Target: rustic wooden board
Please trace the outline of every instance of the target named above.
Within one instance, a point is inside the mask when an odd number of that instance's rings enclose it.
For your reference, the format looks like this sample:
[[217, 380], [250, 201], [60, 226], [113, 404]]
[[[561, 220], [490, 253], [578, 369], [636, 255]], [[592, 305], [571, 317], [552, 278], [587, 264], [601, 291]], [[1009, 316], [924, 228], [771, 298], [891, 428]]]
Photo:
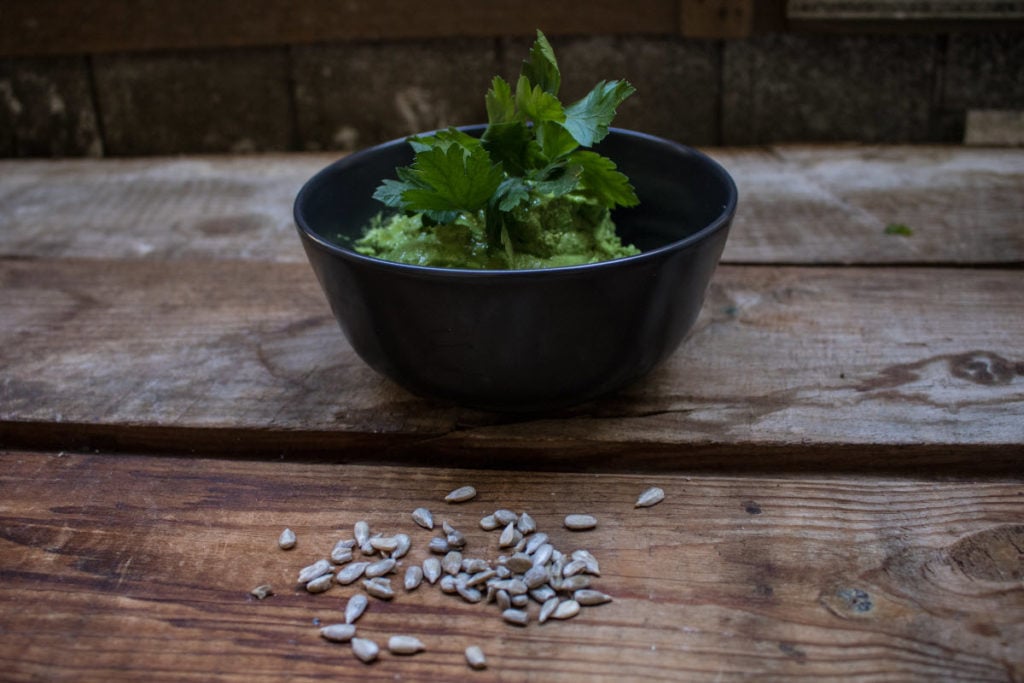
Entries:
[[10, 260], [0, 263], [0, 373], [0, 443], [45, 447], [147, 448], [246, 453], [333, 453], [336, 457], [408, 458], [440, 453], [456, 461], [479, 462], [484, 451], [491, 466], [594, 468], [798, 466], [824, 468], [958, 464], [969, 468], [1019, 468], [1024, 441], [1024, 301], [1018, 294], [1022, 276], [1015, 270], [720, 267], [692, 337], [669, 361], [641, 382], [613, 396], [558, 414], [509, 416], [478, 412], [417, 399], [368, 368], [343, 340], [307, 264], [236, 261], [186, 261]]
[[[713, 149], [709, 152], [733, 174], [740, 191], [740, 207], [723, 258], [726, 263], [851, 264], [929, 263], [934, 264], [1024, 264], [1024, 151], [1011, 149], [969, 149], [954, 147], [782, 146], [765, 149]], [[326, 154], [114, 160], [0, 161], [0, 255], [19, 257], [202, 258], [304, 261], [291, 217], [292, 201], [303, 182], [337, 156]], [[909, 238], [884, 232], [890, 223], [904, 224], [914, 232]]]
[[662, 35], [678, 33], [678, 0], [644, 0], [628, 5], [608, 0], [556, 3], [528, 0], [515, 3], [483, 3], [472, 0], [448, 0], [426, 4], [412, 4], [395, 0], [338, 3], [330, 0], [223, 0], [209, 7], [180, 0], [145, 6], [130, 0], [83, 0], [71, 6], [58, 0], [6, 0], [0, 25], [0, 55], [71, 54], [319, 43], [328, 41], [523, 35], [532, 35], [538, 27], [552, 34], [636, 33]]
[[[618, 681], [625, 680], [948, 680], [1005, 681], [1024, 678], [1024, 563], [1024, 488], [1020, 480], [930, 481], [904, 478], [656, 476], [558, 474], [165, 458], [89, 456], [5, 452], [0, 473], [0, 613], [4, 614], [0, 656], [5, 681], [64, 680], [468, 680], [462, 649], [481, 644], [491, 665], [472, 680]], [[504, 624], [494, 605], [469, 604], [427, 585], [387, 603], [375, 600], [357, 625], [359, 634], [381, 642], [394, 632], [417, 635], [428, 651], [406, 659], [385, 654], [369, 668], [354, 659], [347, 646], [323, 642], [314, 623], [340, 622], [343, 603], [360, 588], [336, 586], [322, 595], [308, 595], [294, 581], [299, 568], [325, 555], [362, 518], [381, 533], [408, 532], [415, 542], [406, 562], [421, 561], [432, 533], [414, 526], [408, 513], [424, 504], [467, 536], [466, 555], [497, 559], [496, 534], [480, 531], [476, 520], [499, 507], [529, 511], [559, 550], [590, 549], [602, 565], [594, 586], [613, 596], [615, 602], [587, 609], [573, 620], [519, 628]], [[560, 527], [564, 513], [587, 511], [599, 518], [597, 530], [575, 534]], [[667, 500], [650, 509], [633, 509], [636, 494], [653, 483], [665, 489]], [[446, 492], [468, 482], [478, 487], [478, 498], [457, 507], [440, 502]], [[298, 547], [287, 553], [276, 548], [276, 537], [286, 525], [298, 532]], [[247, 591], [268, 582], [276, 595], [257, 602]]]

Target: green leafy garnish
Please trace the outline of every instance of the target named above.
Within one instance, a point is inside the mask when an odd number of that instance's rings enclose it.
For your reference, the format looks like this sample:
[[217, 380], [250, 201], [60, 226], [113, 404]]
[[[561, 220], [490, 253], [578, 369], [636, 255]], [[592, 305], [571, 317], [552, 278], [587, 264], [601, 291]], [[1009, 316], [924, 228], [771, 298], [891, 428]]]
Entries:
[[416, 154], [411, 166], [396, 169], [397, 179], [384, 180], [373, 196], [387, 206], [409, 213], [418, 213], [435, 224], [450, 224], [463, 214], [483, 214], [490, 247], [511, 252], [517, 222], [512, 212], [534, 200], [574, 194], [607, 208], [635, 206], [639, 201], [630, 182], [608, 158], [587, 149], [605, 138], [618, 106], [636, 90], [626, 81], [601, 81], [583, 98], [567, 107], [558, 99], [561, 77], [553, 49], [540, 30], [514, 86], [496, 76], [484, 98], [489, 124], [479, 139], [452, 128], [428, 135], [408, 139]]
[[890, 223], [886, 225], [884, 232], [889, 235], [910, 236], [913, 234], [912, 229], [907, 225], [899, 223]]

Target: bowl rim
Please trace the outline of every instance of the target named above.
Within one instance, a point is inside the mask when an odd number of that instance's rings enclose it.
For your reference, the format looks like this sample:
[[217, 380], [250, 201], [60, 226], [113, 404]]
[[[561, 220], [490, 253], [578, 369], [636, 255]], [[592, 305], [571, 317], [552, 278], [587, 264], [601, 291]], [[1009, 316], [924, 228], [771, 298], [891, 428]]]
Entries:
[[[478, 278], [551, 277], [626, 267], [657, 259], [667, 253], [684, 250], [707, 239], [730, 224], [738, 206], [738, 189], [732, 176], [719, 162], [697, 149], [669, 139], [625, 128], [609, 127], [609, 134], [647, 141], [699, 159], [718, 174], [725, 183], [728, 194], [727, 200], [715, 219], [692, 234], [663, 246], [633, 255], [592, 263], [534, 269], [484, 269], [429, 266], [402, 263], [362, 254], [327, 239], [308, 225], [302, 212], [305, 198], [324, 176], [332, 174], [340, 167], [351, 165], [382, 150], [407, 142], [411, 136], [393, 139], [346, 155], [327, 165], [305, 181], [297, 194], [293, 204], [293, 219], [301, 235], [333, 255], [369, 266], [421, 277]], [[486, 129], [486, 123], [456, 127], [460, 131], [471, 132]], [[431, 135], [443, 129], [414, 134], [420, 136]]]

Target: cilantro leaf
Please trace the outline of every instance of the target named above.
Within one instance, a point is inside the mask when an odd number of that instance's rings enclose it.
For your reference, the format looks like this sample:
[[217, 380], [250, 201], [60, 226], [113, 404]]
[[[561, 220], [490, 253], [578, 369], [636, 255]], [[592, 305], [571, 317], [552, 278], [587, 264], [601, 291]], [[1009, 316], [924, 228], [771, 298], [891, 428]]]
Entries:
[[523, 62], [521, 73], [527, 78], [530, 83], [541, 88], [545, 92], [557, 97], [560, 87], [561, 79], [559, 70], [553, 49], [543, 33], [538, 29], [536, 39], [530, 51], [529, 58]]
[[564, 109], [566, 118], [563, 124], [581, 146], [588, 147], [593, 146], [607, 135], [609, 126], [616, 113], [616, 109], [624, 100], [635, 92], [635, 88], [626, 81], [600, 81], [584, 98]]
[[570, 155], [569, 163], [581, 167], [580, 183], [585, 191], [610, 209], [617, 205], [626, 207], [638, 205], [639, 201], [634, 189], [625, 175], [618, 171], [614, 161], [595, 152], [579, 150]]

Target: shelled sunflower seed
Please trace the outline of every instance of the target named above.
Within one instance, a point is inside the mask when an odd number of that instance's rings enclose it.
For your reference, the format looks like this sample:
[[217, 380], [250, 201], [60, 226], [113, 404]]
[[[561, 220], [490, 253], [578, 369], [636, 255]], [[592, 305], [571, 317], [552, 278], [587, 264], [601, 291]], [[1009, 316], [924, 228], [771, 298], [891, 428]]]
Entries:
[[453, 490], [445, 496], [445, 501], [449, 503], [460, 503], [468, 501], [474, 498], [477, 494], [476, 489], [472, 486], [463, 486]]
[[379, 646], [373, 641], [368, 639], [353, 637], [350, 642], [351, 648], [354, 655], [361, 661], [368, 664], [376, 660], [379, 652]]
[[468, 666], [473, 669], [478, 670], [486, 669], [487, 664], [485, 654], [480, 646], [472, 645], [466, 648], [465, 652], [465, 656]]
[[333, 624], [325, 626], [320, 629], [321, 636], [326, 639], [333, 642], [349, 642], [355, 634], [356, 628], [354, 625], [346, 623], [347, 624]]
[[406, 635], [392, 635], [388, 641], [388, 650], [391, 654], [406, 655], [416, 654], [425, 650], [424, 644], [417, 637]]
[[275, 593], [269, 584], [263, 584], [253, 588], [250, 592], [250, 594], [260, 600], [262, 600]]
[[[601, 575], [597, 559], [583, 548], [566, 554], [555, 548], [547, 534], [538, 531], [535, 519], [526, 512], [499, 509], [479, 520], [481, 529], [500, 532], [496, 541], [497, 549], [504, 553], [492, 560], [467, 552], [470, 543], [450, 519], [440, 524], [443, 535], [432, 538], [426, 549], [430, 554], [419, 563], [410, 564], [402, 574], [406, 592], [415, 590], [425, 581], [439, 585], [442, 592], [459, 596], [463, 601], [497, 605], [502, 619], [515, 626], [526, 627], [535, 619], [539, 623], [574, 618], [585, 608], [612, 601], [610, 596], [589, 586], [592, 577]], [[326, 639], [350, 643], [355, 656], [368, 664], [378, 658], [380, 647], [371, 640], [356, 637], [354, 624], [368, 607], [367, 595], [389, 601], [397, 596], [388, 577], [401, 566], [400, 559], [412, 548], [409, 534], [372, 532], [365, 519], [353, 524], [353, 538], [337, 541], [328, 559], [320, 559], [300, 570], [299, 579], [310, 593], [326, 590], [334, 583], [349, 585], [361, 579], [362, 591], [351, 596], [345, 606], [345, 623], [322, 627], [321, 634]], [[393, 636], [386, 646], [391, 654], [412, 654], [423, 650], [423, 643], [413, 636]], [[571, 530], [591, 529], [598, 521], [591, 515], [568, 515], [564, 525]], [[423, 528], [434, 529], [434, 517], [424, 508], [414, 510], [412, 520]], [[482, 650], [468, 648], [466, 657], [471, 669], [486, 666]], [[465, 486], [446, 496], [447, 502], [465, 502], [477, 494]], [[361, 561], [352, 561], [356, 547], [367, 556]]]
[[594, 516], [585, 514], [569, 514], [564, 519], [564, 526], [568, 529], [576, 531], [594, 529], [597, 525], [597, 521]]
[[650, 487], [641, 493], [635, 504], [634, 508], [650, 507], [664, 500], [665, 494], [661, 488], [655, 487]]
[[404, 578], [403, 585], [406, 591], [412, 591], [419, 587], [423, 581], [424, 575], [423, 569], [418, 565], [410, 565], [406, 570]]
[[434, 526], [433, 516], [428, 509], [421, 507], [416, 509], [412, 513], [412, 520], [418, 525], [429, 530], [433, 530]]
[[346, 624], [353, 624], [361, 617], [368, 607], [368, 599], [362, 594], [356, 592], [348, 601], [344, 610], [345, 620]]
[[333, 583], [334, 577], [331, 573], [327, 573], [306, 583], [304, 588], [311, 593], [320, 593], [329, 590]]
[[297, 543], [297, 538], [294, 532], [289, 528], [285, 528], [281, 533], [278, 539], [278, 546], [283, 550], [289, 550], [295, 547]]

